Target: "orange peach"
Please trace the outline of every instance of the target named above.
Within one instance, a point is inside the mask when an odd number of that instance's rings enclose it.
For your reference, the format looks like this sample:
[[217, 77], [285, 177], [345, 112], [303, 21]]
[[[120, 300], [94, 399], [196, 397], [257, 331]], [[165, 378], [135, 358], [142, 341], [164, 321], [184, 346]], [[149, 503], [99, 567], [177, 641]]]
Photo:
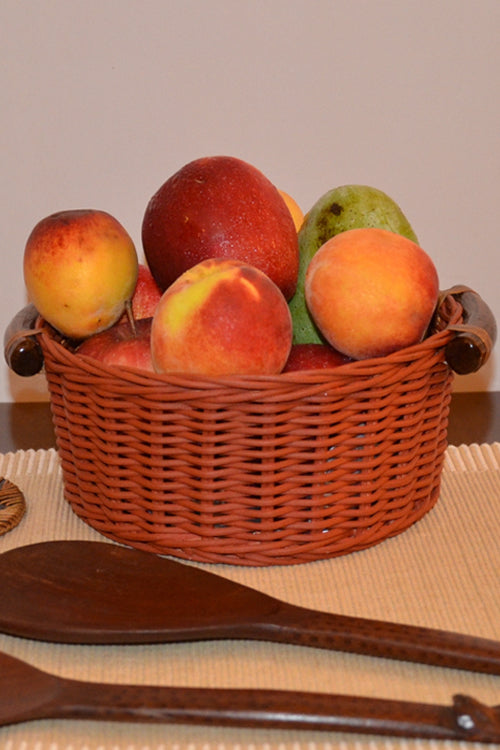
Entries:
[[439, 288], [438, 275], [433, 261], [419, 245], [401, 235], [379, 228], [362, 228], [345, 231], [331, 238], [316, 252], [307, 269], [305, 283], [306, 302], [312, 317], [324, 337], [334, 348], [355, 359], [383, 356], [407, 346], [420, 342], [426, 333], [438, 300]]
[[154, 315], [151, 334], [153, 365], [158, 372], [178, 372], [217, 376], [231, 374], [275, 374], [280, 372], [287, 361], [292, 341], [292, 320], [286, 299], [275, 283], [259, 269], [239, 261], [216, 258], [202, 261], [185, 272], [164, 292]]
[[293, 220], [297, 232], [299, 231], [303, 223], [304, 219], [304, 215], [302, 210], [298, 204], [292, 196], [285, 191], [278, 189], [278, 191], [283, 199], [289, 210]]
[[66, 336], [77, 339], [86, 337], [108, 328], [119, 319], [133, 294], [138, 274], [138, 260], [136, 250], [132, 240], [121, 224], [111, 215], [103, 211], [88, 209], [62, 211], [42, 219], [33, 229], [27, 241], [24, 254], [24, 279], [29, 296], [42, 317], [55, 328]]

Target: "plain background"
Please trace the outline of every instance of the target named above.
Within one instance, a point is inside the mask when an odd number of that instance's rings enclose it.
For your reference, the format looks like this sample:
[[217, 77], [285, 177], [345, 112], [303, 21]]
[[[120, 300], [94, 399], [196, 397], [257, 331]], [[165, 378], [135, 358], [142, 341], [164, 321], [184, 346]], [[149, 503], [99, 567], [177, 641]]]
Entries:
[[[381, 188], [400, 204], [439, 271], [441, 289], [465, 282], [483, 296], [500, 321], [498, 240], [500, 160], [499, 156], [500, 0], [180, 0], [3, 0], [0, 7], [1, 101], [1, 234], [2, 264], [0, 306], [1, 333], [26, 300], [22, 271], [23, 247], [34, 224], [46, 215], [62, 209], [90, 207], [108, 210], [127, 227], [142, 258], [140, 228], [147, 201], [165, 179], [188, 161], [204, 155], [229, 154], [251, 162], [308, 210], [323, 193], [339, 184], [362, 183]], [[43, 376], [27, 379], [15, 377], [3, 362], [0, 371], [0, 401], [45, 399], [47, 395]], [[500, 348], [478, 375], [455, 378], [456, 390], [500, 390]]]

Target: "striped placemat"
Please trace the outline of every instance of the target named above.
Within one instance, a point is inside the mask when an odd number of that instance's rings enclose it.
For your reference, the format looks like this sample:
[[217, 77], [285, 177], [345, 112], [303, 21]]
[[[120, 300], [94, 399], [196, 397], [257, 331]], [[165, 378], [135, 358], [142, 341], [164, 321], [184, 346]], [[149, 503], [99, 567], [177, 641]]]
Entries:
[[[500, 444], [448, 447], [443, 473], [441, 496], [435, 508], [421, 521], [401, 535], [368, 550], [325, 561], [302, 565], [262, 568], [207, 565], [203, 567], [286, 600], [322, 610], [452, 630], [500, 640]], [[450, 704], [453, 693], [467, 693], [488, 704], [500, 704], [500, 677], [483, 675], [284, 645], [247, 642], [224, 642], [113, 647], [46, 644], [0, 634], [0, 648], [51, 672], [78, 679], [147, 684], [296, 689], [363, 695]], [[435, 748], [444, 743], [318, 732], [233, 729], [227, 728], [48, 720], [0, 728], [0, 747], [4, 750], [309, 750], [393, 748]], [[77, 518], [63, 499], [61, 474], [56, 450], [0, 453], [0, 475], [17, 484], [25, 496], [27, 512], [17, 527], [0, 537], [0, 553], [16, 546], [52, 539], [104, 540], [100, 535]]]

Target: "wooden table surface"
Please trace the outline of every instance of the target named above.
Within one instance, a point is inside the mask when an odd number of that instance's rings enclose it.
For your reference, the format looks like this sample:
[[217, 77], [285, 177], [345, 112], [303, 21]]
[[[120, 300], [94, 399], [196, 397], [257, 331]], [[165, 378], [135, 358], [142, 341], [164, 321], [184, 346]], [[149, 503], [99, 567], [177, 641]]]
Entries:
[[[500, 442], [500, 392], [478, 392], [476, 393], [457, 393], [453, 395], [450, 414], [448, 440], [451, 445]], [[55, 446], [55, 439], [50, 414], [49, 403], [38, 402], [36, 403], [0, 403], [0, 452], [4, 453], [10, 451], [32, 449], [47, 449]]]

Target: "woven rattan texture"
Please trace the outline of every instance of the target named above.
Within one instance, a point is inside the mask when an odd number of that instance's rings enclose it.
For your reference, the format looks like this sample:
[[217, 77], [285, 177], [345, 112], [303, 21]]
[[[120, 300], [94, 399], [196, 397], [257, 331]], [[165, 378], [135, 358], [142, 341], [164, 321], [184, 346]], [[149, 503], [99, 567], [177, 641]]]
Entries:
[[[423, 342], [384, 358], [354, 363], [332, 371], [298, 372], [269, 377], [237, 377], [210, 379], [193, 376], [156, 376], [132, 370], [110, 368], [66, 350], [44, 326], [41, 337], [66, 498], [78, 516], [103, 535], [133, 547], [199, 561], [249, 565], [293, 564], [328, 558], [369, 547], [407, 529], [433, 507], [438, 497], [446, 440], [452, 374], [444, 359], [444, 347], [453, 335], [444, 329]], [[447, 315], [458, 319], [461, 311], [452, 303]]]
[[26, 510], [26, 505], [24, 496], [20, 489], [13, 483], [2, 477], [0, 480], [0, 535], [4, 534], [16, 527], [20, 522], [24, 515]]

